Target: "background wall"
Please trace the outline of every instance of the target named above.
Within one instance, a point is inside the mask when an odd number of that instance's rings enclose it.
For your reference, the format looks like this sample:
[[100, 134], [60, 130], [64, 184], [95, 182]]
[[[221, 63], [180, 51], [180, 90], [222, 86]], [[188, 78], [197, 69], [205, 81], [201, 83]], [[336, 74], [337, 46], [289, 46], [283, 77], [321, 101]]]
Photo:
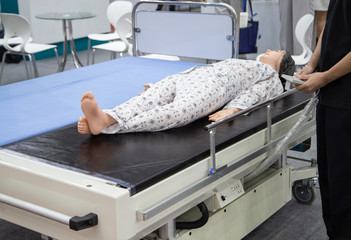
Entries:
[[[267, 49], [278, 49], [285, 48], [293, 54], [300, 54], [301, 48], [296, 42], [294, 35], [294, 29], [297, 21], [302, 15], [308, 12], [313, 13], [311, 5], [312, 0], [253, 0], [253, 8], [260, 22], [260, 29], [261, 39], [258, 40], [258, 53], [262, 53]], [[0, 0], [0, 9], [2, 12], [15, 13], [19, 13], [19, 8], [17, 0], [5, 0]], [[52, 29], [56, 29], [55, 34], [57, 35], [56, 40], [46, 40], [51, 42], [56, 41], [59, 46], [59, 52], [61, 52], [62, 31], [62, 27], [59, 26], [59, 22], [54, 23], [54, 21], [46, 21], [46, 24]], [[77, 50], [82, 50], [87, 48], [87, 41], [83, 34], [75, 31], [81, 28], [74, 25], [74, 29], [75, 37], [80, 38], [75, 41]], [[79, 0], [71, 0], [64, 4], [60, 0], [56, 0], [56, 2], [69, 6]], [[40, 0], [18, 0], [23, 2], [32, 3], [39, 1]], [[84, 22], [92, 20], [81, 20], [85, 27], [90, 26], [89, 22]], [[312, 42], [312, 29], [308, 35], [308, 42]], [[248, 54], [247, 58], [251, 59], [255, 58], [255, 54]], [[106, 23], [102, 31], [108, 31], [108, 27]], [[41, 24], [45, 24], [43, 20], [34, 19], [35, 22], [41, 21]], [[100, 0], [108, 3], [115, 0]], [[134, 5], [139, 0], [131, 0]], [[43, 5], [47, 5], [48, 1], [41, 0], [45, 2]], [[84, 3], [79, 6], [87, 5]], [[210, 2], [215, 0], [206, 0]], [[282, 24], [284, 27], [280, 28]], [[48, 35], [47, 32], [44, 34]]]
[[[282, 49], [288, 50], [291, 54], [299, 55], [298, 54], [302, 53], [302, 49], [301, 45], [297, 41], [295, 34], [295, 30], [296, 24], [300, 18], [306, 14], [310, 13], [310, 14], [314, 15], [314, 11], [313, 0], [279, 0], [280, 20], [281, 26], [280, 36], [279, 36]], [[305, 39], [307, 44], [311, 49], [313, 45], [312, 43], [313, 27], [313, 23], [309, 28]]]
[[258, 54], [264, 53], [268, 49], [274, 50], [281, 49], [280, 37], [280, 33], [281, 25], [280, 20], [279, 1], [277, 0], [263, 1], [265, 0], [260, 0], [258, 1], [252, 1], [252, 6], [254, 15], [256, 13], [255, 19], [259, 20], [259, 33], [260, 37], [257, 41], [257, 47], [258, 49], [256, 54], [246, 54], [246, 59], [255, 59]]

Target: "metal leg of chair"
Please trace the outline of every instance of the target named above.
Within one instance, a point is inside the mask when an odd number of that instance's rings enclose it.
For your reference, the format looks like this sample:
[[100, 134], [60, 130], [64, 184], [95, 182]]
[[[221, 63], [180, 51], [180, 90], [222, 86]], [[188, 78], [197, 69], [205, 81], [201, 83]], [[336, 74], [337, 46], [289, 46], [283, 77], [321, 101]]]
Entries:
[[57, 48], [54, 48], [55, 53], [56, 57], [56, 60], [59, 67], [60, 64], [60, 60], [59, 60]]
[[90, 54], [91, 48], [90, 50], [91, 46], [91, 42], [90, 38], [88, 38], [88, 42], [87, 57], [87, 65], [89, 65]]
[[39, 75], [36, 64], [35, 58], [33, 54], [28, 54], [29, 58], [32, 63], [33, 69], [33, 74], [34, 78], [40, 77], [39, 76]]
[[5, 60], [8, 53], [9, 52], [4, 52], [2, 59], [0, 71], [0, 85], [2, 85], [2, 81], [3, 69], [5, 64]]
[[97, 49], [93, 49], [92, 54], [92, 64], [96, 63], [95, 62], [95, 50]]
[[[28, 68], [26, 60], [26, 54], [22, 54], [24, 62], [27, 75], [27, 78], [30, 79], [31, 78]], [[29, 54], [28, 57], [30, 60], [31, 61]]]
[[39, 77], [38, 68], [37, 70], [36, 62], [34, 54], [32, 56], [32, 62], [34, 71], [34, 75], [35, 77]]

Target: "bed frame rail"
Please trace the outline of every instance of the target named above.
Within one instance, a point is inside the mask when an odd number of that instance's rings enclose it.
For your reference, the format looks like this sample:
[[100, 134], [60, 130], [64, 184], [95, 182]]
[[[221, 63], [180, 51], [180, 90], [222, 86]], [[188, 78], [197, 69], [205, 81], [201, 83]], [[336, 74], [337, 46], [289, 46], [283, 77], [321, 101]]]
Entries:
[[[239, 24], [238, 9], [233, 9], [229, 4], [221, 4], [174, 1], [140, 1], [134, 6], [132, 14], [133, 44], [133, 55], [137, 57], [141, 53], [148, 53], [157, 54], [213, 60], [222, 60], [230, 58], [236, 58], [238, 53], [239, 33]], [[229, 14], [213, 14], [194, 12], [180, 12], [137, 10], [143, 5], [158, 4], [166, 5], [206, 7], [212, 8], [217, 7], [226, 9]]]
[[[267, 111], [266, 117], [267, 127], [266, 144], [269, 145], [272, 143], [272, 116], [271, 111], [273, 107], [274, 102], [284, 98], [292, 94], [298, 90], [295, 89], [291, 89], [273, 98], [243, 110], [239, 112], [221, 120], [210, 124], [203, 128], [209, 132], [210, 144], [210, 155], [212, 166], [209, 172], [211, 174], [215, 174], [217, 170], [216, 165], [216, 148], [215, 150], [216, 142], [215, 137], [216, 131], [216, 127], [229, 122], [244, 115], [263, 107], [266, 107]], [[310, 102], [317, 101], [315, 95], [309, 100], [305, 101], [305, 103]]]

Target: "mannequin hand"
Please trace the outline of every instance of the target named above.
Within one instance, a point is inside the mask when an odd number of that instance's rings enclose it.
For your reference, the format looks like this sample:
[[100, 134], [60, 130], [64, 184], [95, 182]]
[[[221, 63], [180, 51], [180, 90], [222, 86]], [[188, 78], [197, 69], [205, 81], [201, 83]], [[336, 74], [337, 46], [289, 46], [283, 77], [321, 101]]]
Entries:
[[209, 116], [209, 120], [212, 121], [217, 121], [221, 120], [238, 112], [242, 110], [243, 109], [235, 108], [228, 108], [226, 109], [225, 109], [218, 111], [215, 113]]

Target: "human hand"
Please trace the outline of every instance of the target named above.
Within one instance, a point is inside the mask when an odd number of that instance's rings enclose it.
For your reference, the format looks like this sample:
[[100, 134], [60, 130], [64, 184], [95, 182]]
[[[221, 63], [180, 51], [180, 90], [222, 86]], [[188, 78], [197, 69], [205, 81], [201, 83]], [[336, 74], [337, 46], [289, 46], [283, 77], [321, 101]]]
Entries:
[[144, 91], [138, 94], [139, 95], [143, 94], [146, 90], [150, 88], [150, 85], [148, 84], [143, 84], [144, 88]]
[[243, 109], [235, 108], [229, 108], [225, 109], [218, 111], [215, 113], [211, 115], [209, 115], [209, 120], [212, 121], [217, 121], [221, 120], [238, 112], [242, 110]]
[[317, 72], [315, 73], [304, 75], [304, 80], [306, 80], [305, 83], [304, 83], [300, 85], [295, 85], [295, 88], [300, 91], [306, 93], [310, 93], [315, 91], [321, 88], [329, 83], [329, 81], [324, 72]]
[[305, 79], [305, 76], [314, 72], [316, 70], [312, 68], [312, 67], [308, 65], [306, 66], [301, 70], [297, 73], [295, 75], [296, 77], [301, 79]]

